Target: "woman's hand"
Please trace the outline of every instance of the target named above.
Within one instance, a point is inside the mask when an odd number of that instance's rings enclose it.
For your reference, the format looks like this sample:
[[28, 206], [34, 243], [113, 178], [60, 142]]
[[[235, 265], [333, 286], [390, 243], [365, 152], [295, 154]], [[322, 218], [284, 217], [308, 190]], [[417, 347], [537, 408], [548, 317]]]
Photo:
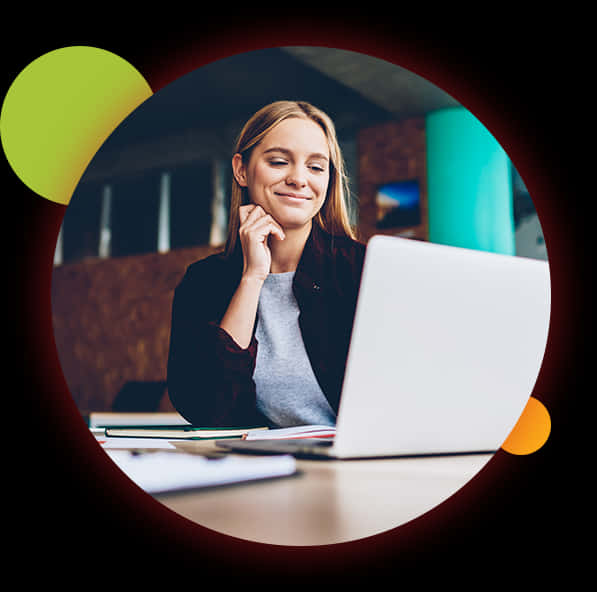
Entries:
[[245, 206], [241, 206], [239, 210], [240, 221], [239, 236], [242, 247], [244, 264], [243, 273], [238, 286], [220, 323], [220, 327], [226, 331], [236, 342], [241, 348], [246, 349], [250, 344], [252, 337], [261, 288], [270, 271], [271, 265], [271, 252], [268, 245], [268, 239], [271, 234], [277, 239], [284, 240], [285, 234], [280, 225], [258, 205], [251, 204]]
[[242, 247], [244, 264], [243, 271], [243, 276], [253, 278], [264, 281], [270, 272], [271, 264], [271, 252], [268, 245], [268, 239], [270, 234], [282, 240], [286, 237], [281, 226], [275, 221], [273, 217], [265, 212], [262, 207], [254, 204], [239, 207], [240, 224], [239, 235]]

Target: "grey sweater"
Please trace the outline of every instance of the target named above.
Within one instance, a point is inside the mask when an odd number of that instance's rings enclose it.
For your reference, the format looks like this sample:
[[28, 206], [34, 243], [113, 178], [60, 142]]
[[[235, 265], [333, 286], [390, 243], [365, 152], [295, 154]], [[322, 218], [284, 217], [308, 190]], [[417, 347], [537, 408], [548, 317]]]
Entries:
[[272, 423], [272, 427], [286, 427], [309, 424], [334, 425], [336, 418], [315, 377], [304, 346], [298, 322], [299, 309], [292, 290], [293, 272], [269, 274], [262, 287], [258, 307], [258, 319], [255, 336], [258, 343], [256, 365], [253, 377], [256, 385], [257, 407]]

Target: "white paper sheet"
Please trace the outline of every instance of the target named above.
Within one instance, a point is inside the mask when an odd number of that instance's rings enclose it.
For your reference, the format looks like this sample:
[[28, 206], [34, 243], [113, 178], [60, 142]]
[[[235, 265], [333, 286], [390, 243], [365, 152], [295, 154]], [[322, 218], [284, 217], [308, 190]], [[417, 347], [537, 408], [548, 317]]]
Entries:
[[99, 444], [105, 449], [148, 449], [152, 450], [167, 449], [175, 449], [176, 447], [167, 440], [155, 438], [134, 438], [116, 437], [112, 438], [103, 436], [97, 436], [96, 438]]
[[260, 431], [256, 431], [252, 430], [247, 433], [246, 440], [267, 440], [288, 439], [321, 438], [331, 438], [335, 436], [336, 430], [335, 426], [319, 425], [303, 425], [289, 428], [279, 428]]
[[224, 457], [220, 459], [210, 459], [197, 455], [183, 453], [153, 452], [135, 455], [128, 451], [111, 450], [106, 452], [115, 463], [131, 480], [148, 493], [154, 494], [187, 489], [213, 486], [252, 480], [285, 476], [293, 474], [296, 470], [295, 459], [289, 455], [260, 457]]

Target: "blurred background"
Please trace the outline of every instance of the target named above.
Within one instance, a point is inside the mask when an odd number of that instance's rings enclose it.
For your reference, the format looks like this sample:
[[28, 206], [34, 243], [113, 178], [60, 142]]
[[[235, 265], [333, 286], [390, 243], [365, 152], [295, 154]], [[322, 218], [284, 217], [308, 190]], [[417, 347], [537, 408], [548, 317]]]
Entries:
[[74, 400], [84, 415], [94, 411], [141, 411], [172, 410], [165, 385], [172, 293], [190, 263], [219, 250], [225, 241], [231, 181], [230, 161], [236, 136], [247, 119], [263, 105], [279, 99], [306, 100], [326, 111], [334, 121], [350, 179], [349, 212], [363, 242], [378, 233], [544, 260], [548, 259], [539, 221], [525, 184], [499, 144], [476, 118], [438, 87], [399, 66], [355, 52], [317, 47], [283, 47], [244, 53], [209, 64], [176, 80], [136, 109], [113, 133], [91, 161], [66, 210], [55, 251], [52, 296], [54, 332], [62, 369]]

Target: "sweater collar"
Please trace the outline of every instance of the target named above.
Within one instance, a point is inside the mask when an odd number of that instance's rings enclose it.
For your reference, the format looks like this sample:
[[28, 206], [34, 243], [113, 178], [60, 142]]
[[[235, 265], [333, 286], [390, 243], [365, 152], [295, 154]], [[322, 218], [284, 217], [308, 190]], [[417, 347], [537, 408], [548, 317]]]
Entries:
[[325, 282], [325, 266], [326, 260], [330, 253], [330, 248], [332, 237], [326, 232], [321, 229], [317, 224], [313, 224], [311, 231], [307, 240], [295, 274], [295, 283], [300, 286], [310, 291], [314, 290], [318, 291]]

